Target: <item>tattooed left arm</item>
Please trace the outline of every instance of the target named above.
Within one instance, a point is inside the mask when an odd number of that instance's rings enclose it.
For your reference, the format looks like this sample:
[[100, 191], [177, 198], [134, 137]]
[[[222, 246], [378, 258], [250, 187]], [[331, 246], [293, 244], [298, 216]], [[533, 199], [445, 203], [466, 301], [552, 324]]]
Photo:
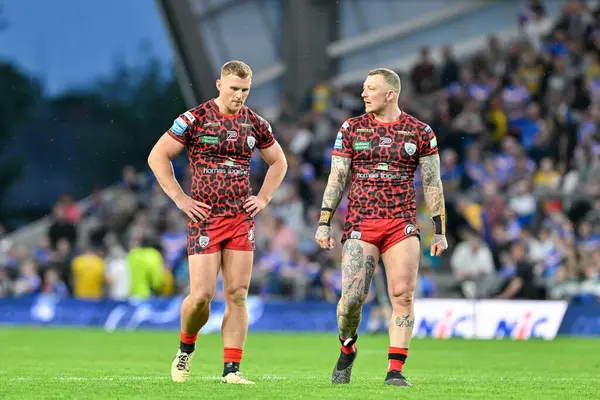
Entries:
[[419, 162], [420, 166], [420, 170], [424, 193], [424, 197], [431, 214], [435, 229], [431, 246], [431, 256], [437, 256], [447, 249], [448, 245], [445, 236], [446, 227], [445, 226], [445, 203], [440, 172], [440, 161], [438, 153], [420, 158]]

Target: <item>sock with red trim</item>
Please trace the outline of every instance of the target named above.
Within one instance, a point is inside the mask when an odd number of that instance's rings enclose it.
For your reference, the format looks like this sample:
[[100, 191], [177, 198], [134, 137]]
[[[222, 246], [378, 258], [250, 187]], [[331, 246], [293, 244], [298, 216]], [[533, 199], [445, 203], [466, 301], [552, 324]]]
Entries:
[[243, 349], [231, 348], [224, 348], [224, 366], [223, 377], [230, 373], [234, 373], [239, 371], [239, 368], [242, 358]]
[[192, 353], [195, 349], [195, 343], [197, 339], [198, 335], [198, 333], [192, 335], [188, 335], [182, 332], [180, 332], [180, 348], [181, 352], [188, 353], [188, 354]]
[[389, 359], [388, 368], [388, 372], [395, 371], [402, 372], [403, 365], [406, 361], [408, 354], [408, 348], [404, 348], [392, 347], [390, 345], [388, 353], [388, 361]]
[[340, 337], [339, 339], [341, 344], [341, 349], [342, 353], [349, 355], [350, 354], [355, 353], [357, 349], [356, 347], [356, 343], [358, 335], [359, 334], [355, 334], [353, 337], [349, 338], [344, 338]]

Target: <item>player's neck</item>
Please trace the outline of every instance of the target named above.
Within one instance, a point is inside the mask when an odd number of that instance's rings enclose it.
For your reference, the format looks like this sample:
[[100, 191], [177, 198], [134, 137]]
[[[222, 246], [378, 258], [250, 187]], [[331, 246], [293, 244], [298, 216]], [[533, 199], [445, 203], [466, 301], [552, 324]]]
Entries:
[[401, 117], [402, 111], [396, 106], [397, 107], [390, 108], [383, 111], [379, 113], [374, 113], [372, 114], [374, 119], [379, 122], [386, 123], [390, 123], [396, 121]]
[[234, 116], [238, 113], [227, 108], [220, 97], [218, 97], [214, 99], [214, 103], [216, 104], [218, 111], [222, 114], [229, 116]]

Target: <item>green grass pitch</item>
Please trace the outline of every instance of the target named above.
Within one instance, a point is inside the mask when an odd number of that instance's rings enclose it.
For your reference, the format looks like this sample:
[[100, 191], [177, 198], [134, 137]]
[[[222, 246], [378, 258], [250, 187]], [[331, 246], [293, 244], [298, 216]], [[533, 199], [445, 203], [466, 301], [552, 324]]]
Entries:
[[221, 385], [218, 377], [222, 370], [222, 343], [219, 335], [200, 336], [190, 379], [181, 385], [170, 381], [170, 366], [178, 345], [178, 332], [146, 331], [106, 333], [99, 330], [39, 328], [16, 328], [0, 327], [0, 399], [78, 398], [83, 399], [297, 399], [349, 399], [406, 398], [435, 399], [600, 399], [600, 341], [562, 338], [552, 341], [537, 340], [521, 342], [509, 340], [490, 341], [414, 339], [404, 373], [415, 386], [411, 388], [388, 387], [383, 385], [387, 364], [387, 336], [361, 334], [358, 344], [359, 352], [351, 384], [336, 387], [330, 384], [331, 371], [339, 353], [339, 345], [335, 334], [259, 333], [251, 332], [247, 342], [241, 370], [248, 378], [257, 381], [255, 386]]

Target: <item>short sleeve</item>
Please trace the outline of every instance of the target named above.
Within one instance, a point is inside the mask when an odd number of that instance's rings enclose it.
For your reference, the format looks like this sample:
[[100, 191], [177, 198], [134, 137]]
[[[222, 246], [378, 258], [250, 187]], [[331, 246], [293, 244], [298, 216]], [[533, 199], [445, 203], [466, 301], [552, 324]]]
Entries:
[[198, 119], [193, 115], [191, 111], [187, 111], [184, 113], [179, 115], [174, 121], [172, 126], [167, 132], [171, 137], [183, 144], [186, 145], [190, 140], [193, 137], [194, 127]]
[[257, 123], [255, 124], [257, 145], [256, 143], [257, 149], [265, 149], [271, 146], [275, 143], [275, 139], [273, 134], [271, 125], [268, 121], [261, 117], [257, 115]]
[[350, 124], [346, 121], [345, 121], [338, 132], [334, 145], [332, 153], [332, 156], [347, 157], [352, 157], [353, 151], [349, 133], [350, 133]]
[[429, 125], [425, 125], [419, 133], [419, 156], [422, 157], [438, 154], [438, 150], [437, 139], [433, 131]]

